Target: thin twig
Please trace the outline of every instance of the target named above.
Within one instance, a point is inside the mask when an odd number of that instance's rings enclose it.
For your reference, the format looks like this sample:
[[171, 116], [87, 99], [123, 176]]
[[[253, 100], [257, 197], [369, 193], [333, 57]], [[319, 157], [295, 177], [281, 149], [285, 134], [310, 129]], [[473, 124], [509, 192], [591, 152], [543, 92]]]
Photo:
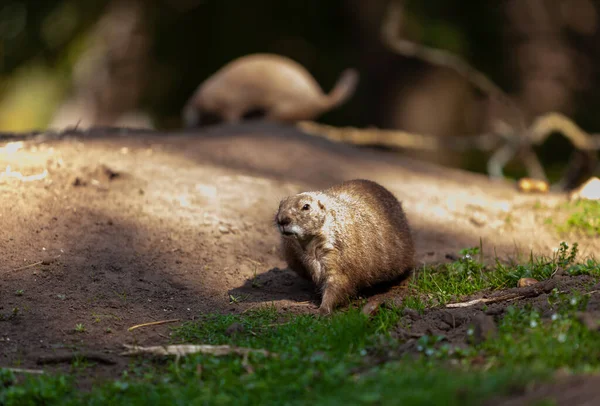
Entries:
[[128, 328], [128, 332], [138, 328], [142, 327], [160, 325], [164, 324], [178, 322], [182, 320], [180, 319], [171, 319], [169, 320], [164, 320], [153, 322], [149, 322], [136, 325], [132, 326], [133, 327]]
[[460, 308], [469, 307], [477, 304], [484, 303], [492, 303], [511, 300], [520, 299], [526, 297], [522, 295], [516, 294], [509, 294], [490, 298], [481, 298], [472, 300], [467, 302], [453, 303], [447, 304], [445, 308]]
[[26, 269], [42, 264], [45, 261], [39, 261], [28, 265], [13, 269], [12, 271], [18, 271]]
[[[10, 271], [13, 272], [27, 269], [38, 265], [45, 264], [43, 263], [50, 260], [43, 260], [27, 265], [13, 269]], [[53, 260], [60, 258], [61, 255], [58, 255], [52, 258], [50, 259]]]
[[177, 359], [182, 356], [199, 353], [217, 356], [235, 354], [244, 355], [250, 353], [258, 353], [267, 356], [275, 356], [277, 355], [263, 349], [246, 348], [227, 345], [178, 345], [152, 346], [146, 347], [124, 344], [122, 345], [128, 350], [123, 352], [119, 355], [129, 356], [143, 354], [148, 354], [161, 356], [166, 355], [175, 355]]
[[46, 373], [42, 370], [27, 369], [19, 368], [0, 367], [0, 370], [6, 370], [17, 373], [37, 374], [43, 374]]

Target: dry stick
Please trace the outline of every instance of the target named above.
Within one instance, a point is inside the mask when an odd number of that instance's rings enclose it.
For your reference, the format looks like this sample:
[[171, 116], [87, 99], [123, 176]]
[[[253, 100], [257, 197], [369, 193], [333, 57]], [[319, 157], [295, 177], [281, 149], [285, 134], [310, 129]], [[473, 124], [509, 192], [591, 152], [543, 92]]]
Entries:
[[193, 354], [200, 353], [218, 356], [224, 355], [235, 354], [244, 355], [250, 353], [259, 353], [268, 356], [278, 356], [263, 349], [246, 348], [242, 347], [236, 347], [228, 345], [177, 345], [155, 346], [143, 347], [141, 346], [122, 344], [128, 350], [121, 353], [119, 355], [127, 356], [143, 354], [158, 355], [158, 356], [169, 355], [175, 355], [177, 359], [182, 356]]
[[[337, 127], [310, 121], [301, 121], [296, 124], [301, 130], [310, 134], [324, 137], [336, 142], [347, 142], [357, 145], [379, 145], [394, 149], [407, 148], [425, 150], [437, 150], [441, 148], [447, 148], [459, 151], [475, 148], [484, 151], [494, 150], [502, 140], [507, 139], [496, 133], [488, 133], [476, 136], [463, 137], [453, 136], [444, 137], [406, 132], [397, 130], [386, 130], [371, 128]], [[593, 151], [600, 150], [600, 134], [588, 134], [577, 126], [574, 122], [564, 115], [554, 112], [550, 112], [535, 119], [528, 131], [532, 136], [532, 143], [541, 144], [554, 132], [560, 132], [578, 149]]]
[[37, 374], [42, 374], [46, 373], [42, 370], [26, 369], [18, 368], [0, 367], [0, 369], [5, 370], [6, 370], [17, 373]]
[[585, 151], [595, 151], [600, 150], [600, 134], [589, 134], [583, 130], [569, 118], [560, 113], [552, 112], [536, 118], [529, 130], [532, 142], [538, 145], [544, 142], [551, 133], [556, 132], [561, 132], [577, 149]]
[[301, 130], [312, 135], [323, 136], [335, 142], [342, 142], [365, 146], [374, 145], [384, 146], [395, 150], [400, 149], [436, 150], [447, 149], [463, 151], [475, 148], [484, 151], [494, 150], [504, 140], [501, 135], [493, 133], [482, 134], [476, 137], [472, 136], [452, 136], [442, 137], [431, 135], [419, 134], [398, 130], [388, 130], [371, 128], [361, 129], [353, 127], [336, 127], [311, 121], [301, 121], [296, 124]]
[[28, 265], [13, 269], [12, 268], [12, 272], [13, 272], [26, 269], [42, 264], [45, 261], [39, 261]]
[[[595, 156], [595, 152], [600, 149], [600, 134], [589, 134], [583, 130], [567, 117], [559, 113], [553, 112], [540, 117], [536, 118], [528, 130], [528, 134], [530, 142], [535, 145], [540, 145], [545, 142], [549, 135], [555, 132], [559, 132], [566, 138], [567, 138], [576, 149], [586, 152], [587, 157], [586, 159], [589, 164], [597, 165], [597, 159]], [[583, 174], [590, 175], [581, 167], [577, 170], [577, 157], [569, 164], [565, 173], [557, 183], [557, 186], [563, 189], [573, 182], [578, 180]], [[573, 167], [575, 170], [568, 170]]]
[[[503, 301], [508, 301], [517, 300], [528, 297], [531, 295], [508, 294], [506, 295], [489, 298], [483, 298], [471, 300], [471, 301], [455, 303], [447, 304], [445, 308], [460, 308], [469, 307], [477, 304], [484, 303], [493, 303]], [[600, 290], [596, 290], [585, 293], [587, 295], [591, 295], [600, 292]], [[558, 293], [566, 293], [565, 291], [561, 291]]]
[[545, 293], [548, 293], [556, 287], [556, 281], [552, 279], [545, 280], [547, 281], [537, 283], [528, 287], [518, 288], [518, 293], [509, 293], [488, 298], [481, 298], [472, 300], [465, 302], [447, 304], [445, 308], [462, 308], [471, 306], [482, 303], [492, 303], [504, 301], [521, 300], [519, 299], [536, 297]]
[[128, 332], [138, 328], [142, 327], [158, 325], [170, 323], [178, 322], [182, 319], [171, 319], [169, 320], [165, 320], [153, 322], [144, 323], [132, 326], [133, 327], [128, 328]]
[[[13, 272], [26, 269], [39, 265], [43, 264], [45, 261], [49, 261], [47, 260], [42, 260], [31, 264], [16, 268], [11, 270], [11, 272]], [[54, 256], [56, 257], [51, 258], [51, 260], [54, 260], [60, 258], [61, 255]]]
[[460, 308], [469, 307], [477, 304], [484, 303], [492, 303], [511, 300], [524, 298], [525, 296], [517, 294], [508, 294], [506, 295], [489, 298], [485, 298], [475, 299], [467, 302], [453, 303], [447, 304], [445, 308]]

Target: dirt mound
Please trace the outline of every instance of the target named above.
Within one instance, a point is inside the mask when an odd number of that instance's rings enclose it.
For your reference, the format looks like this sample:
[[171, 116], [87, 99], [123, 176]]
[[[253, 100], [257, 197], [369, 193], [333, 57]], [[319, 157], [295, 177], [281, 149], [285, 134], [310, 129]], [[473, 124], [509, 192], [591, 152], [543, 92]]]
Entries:
[[[286, 195], [357, 177], [375, 180], [390, 188], [403, 202], [415, 233], [419, 263], [435, 263], [465, 247], [479, 245], [481, 237], [486, 254], [513, 255], [535, 253], [549, 254], [561, 239], [541, 226], [540, 214], [530, 211], [537, 198], [518, 195], [509, 184], [488, 182], [484, 177], [441, 168], [381, 152], [367, 151], [314, 138], [289, 127], [255, 124], [235, 127], [218, 127], [204, 133], [170, 134], [137, 132], [123, 135], [103, 134], [32, 143], [0, 150], [0, 266], [0, 365], [32, 367], [40, 355], [80, 350], [99, 351], [110, 357], [125, 343], [152, 345], [167, 342], [169, 325], [126, 330], [135, 324], [166, 319], [190, 320], [205, 312], [240, 312], [251, 307], [269, 303], [292, 312], [316, 312], [317, 299], [313, 287], [289, 271], [277, 254], [278, 236], [272, 222], [279, 200]], [[599, 242], [579, 239], [581, 255], [592, 252]], [[110, 374], [119, 367], [101, 366]], [[547, 196], [549, 202], [564, 198]]]

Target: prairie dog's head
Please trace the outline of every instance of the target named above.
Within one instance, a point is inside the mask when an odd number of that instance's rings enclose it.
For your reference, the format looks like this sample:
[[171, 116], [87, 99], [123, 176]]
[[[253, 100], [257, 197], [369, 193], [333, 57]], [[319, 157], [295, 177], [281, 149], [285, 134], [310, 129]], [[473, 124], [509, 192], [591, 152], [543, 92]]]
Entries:
[[309, 238], [317, 234], [324, 224], [326, 216], [326, 209], [324, 204], [317, 194], [306, 192], [291, 196], [283, 199], [280, 203], [276, 218], [276, 223], [280, 233], [286, 237], [294, 237], [301, 240]]

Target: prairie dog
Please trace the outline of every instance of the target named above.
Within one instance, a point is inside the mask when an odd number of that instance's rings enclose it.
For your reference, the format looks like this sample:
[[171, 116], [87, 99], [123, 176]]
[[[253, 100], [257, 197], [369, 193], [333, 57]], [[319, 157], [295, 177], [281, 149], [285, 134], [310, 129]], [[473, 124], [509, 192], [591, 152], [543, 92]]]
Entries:
[[236, 122], [241, 120], [246, 113], [258, 111], [264, 112], [264, 119], [283, 122], [293, 122], [301, 120], [310, 120], [343, 103], [353, 95], [358, 82], [359, 75], [357, 69], [349, 68], [343, 71], [330, 94], [325, 94], [313, 77], [303, 66], [289, 58], [274, 54], [258, 53], [240, 57], [228, 63], [203, 82], [196, 90], [186, 103], [183, 110], [183, 124], [188, 128], [201, 125], [201, 113], [210, 113], [218, 116], [227, 122]]
[[414, 244], [409, 224], [401, 204], [392, 193], [382, 186], [370, 180], [355, 179], [338, 184], [321, 191], [304, 192], [281, 200], [275, 220], [281, 236], [282, 253], [289, 267], [302, 277], [312, 280], [319, 288], [322, 294], [322, 300], [319, 309], [321, 313], [331, 313], [335, 307], [353, 296], [361, 289], [381, 282], [390, 281], [410, 273], [414, 266]]

